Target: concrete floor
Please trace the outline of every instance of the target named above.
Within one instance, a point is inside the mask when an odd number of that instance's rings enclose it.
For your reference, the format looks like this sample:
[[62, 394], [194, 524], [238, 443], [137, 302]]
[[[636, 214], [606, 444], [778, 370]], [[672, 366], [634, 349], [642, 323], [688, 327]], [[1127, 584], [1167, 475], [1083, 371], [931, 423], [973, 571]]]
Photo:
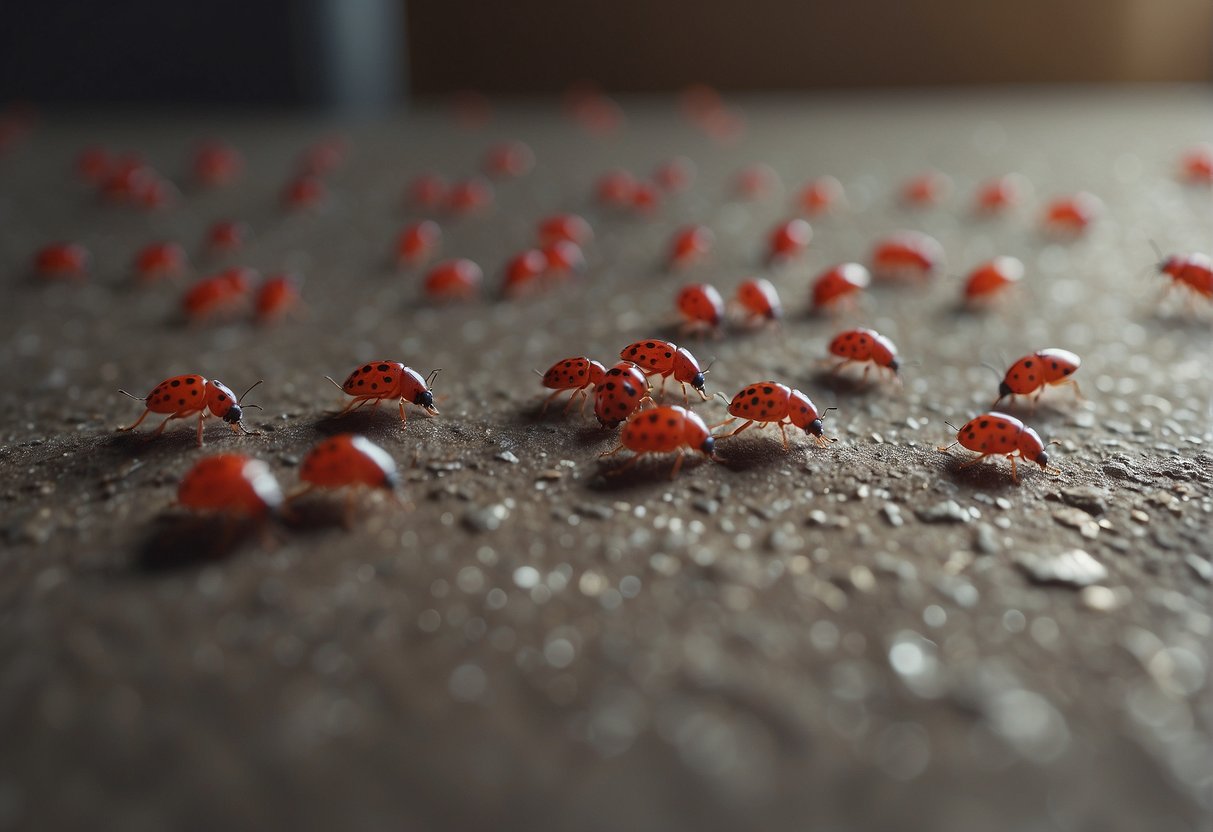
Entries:
[[[505, 107], [484, 131], [456, 131], [439, 111], [347, 132], [352, 152], [322, 212], [287, 217], [275, 202], [297, 151], [332, 127], [285, 117], [46, 119], [0, 162], [0, 267], [8, 301], [0, 311], [0, 533], [0, 828], [208, 829], [221, 828], [467, 829], [1204, 830], [1213, 811], [1213, 702], [1210, 686], [1213, 503], [1211, 305], [1161, 304], [1150, 240], [1167, 252], [1213, 249], [1213, 196], [1174, 181], [1175, 159], [1213, 124], [1209, 91], [1159, 88], [1143, 91], [744, 99], [750, 129], [738, 144], [720, 147], [678, 118], [669, 102], [625, 101], [629, 127], [614, 139], [589, 139], [551, 108]], [[727, 294], [744, 275], [763, 272], [778, 286], [789, 314], [783, 328], [686, 343], [711, 369], [707, 389], [729, 395], [756, 379], [782, 379], [829, 406], [836, 445], [817, 450], [801, 438], [787, 454], [770, 431], [721, 442], [721, 464], [688, 464], [673, 482], [663, 461], [608, 479], [597, 456], [616, 442], [589, 419], [536, 414], [542, 391], [532, 371], [574, 354], [609, 362], [626, 343], [671, 331], [672, 296], [685, 279], [710, 280]], [[499, 186], [495, 206], [482, 217], [446, 222], [443, 254], [478, 260], [494, 287], [505, 258], [530, 243], [536, 219], [557, 210], [581, 210], [596, 227], [586, 280], [533, 299], [433, 307], [420, 298], [420, 273], [389, 268], [393, 237], [410, 216], [401, 191], [416, 172], [470, 173], [488, 143], [506, 137], [529, 141], [539, 161], [531, 176]], [[265, 458], [289, 489], [302, 455], [324, 434], [356, 429], [383, 445], [403, 466], [408, 510], [369, 496], [345, 530], [338, 501], [309, 500], [295, 521], [224, 543], [225, 528], [170, 509], [178, 478], [204, 453], [238, 450]], [[1053, 441], [1057, 479], [1026, 465], [1016, 485], [1004, 461], [961, 470], [962, 455], [934, 451], [994, 398], [998, 380], [985, 367], [1051, 345], [1080, 353], [1084, 404], [1059, 390], [1025, 420]], [[175, 317], [182, 284], [135, 288], [126, 270], [136, 248], [158, 237], [185, 243], [198, 276], [230, 263], [302, 272], [308, 316], [267, 329], [234, 322], [187, 328]], [[194, 140], [214, 134], [242, 148], [250, 163], [242, 181], [152, 216], [100, 204], [69, 176], [73, 155], [88, 142], [137, 151], [176, 177]], [[804, 315], [810, 277], [832, 262], [864, 259], [877, 236], [903, 227], [928, 231], [946, 246], [948, 274], [920, 288], [876, 287], [860, 310], [833, 321]], [[249, 422], [262, 436], [235, 439], [212, 423], [202, 452], [185, 426], [156, 439], [113, 432], [140, 411], [115, 388], [143, 391], [178, 372], [199, 372], [239, 389], [263, 378]], [[372, 358], [399, 359], [424, 373], [441, 366], [437, 419], [414, 413], [403, 430], [391, 408], [332, 421], [340, 396], [325, 380]], [[677, 152], [699, 163], [698, 183], [647, 220], [604, 214], [589, 199], [595, 177], [617, 164], [642, 173]], [[759, 265], [766, 230], [788, 215], [792, 187], [823, 172], [843, 180], [851, 209], [819, 223], [808, 255], [772, 272]], [[818, 366], [833, 333], [860, 324], [890, 335], [905, 359], [904, 386], [835, 384]], [[957, 310], [959, 278], [978, 260], [1012, 254], [1028, 265], [1023, 288], [990, 315]], [[1086, 238], [1066, 245], [1042, 237], [1036, 219], [1045, 198], [1082, 189], [1098, 194], [1108, 213]], [[93, 250], [95, 271], [86, 285], [44, 285], [27, 273], [33, 250], [53, 239], [75, 239]], [[975, 221], [964, 210], [975, 182], [1012, 170], [1034, 183], [1027, 205], [1002, 220]], [[680, 276], [661, 269], [671, 230], [693, 220], [713, 226], [721, 242], [714, 261]], [[930, 166], [951, 174], [957, 190], [943, 207], [916, 213], [895, 205], [896, 183]], [[219, 217], [247, 220], [254, 236], [240, 256], [211, 262], [199, 253], [204, 228]], [[730, 177], [752, 160], [772, 164], [788, 190], [758, 204], [731, 200]], [[1050, 576], [1056, 556], [1078, 549], [1079, 571]], [[716, 399], [695, 407], [711, 423], [724, 417]]]

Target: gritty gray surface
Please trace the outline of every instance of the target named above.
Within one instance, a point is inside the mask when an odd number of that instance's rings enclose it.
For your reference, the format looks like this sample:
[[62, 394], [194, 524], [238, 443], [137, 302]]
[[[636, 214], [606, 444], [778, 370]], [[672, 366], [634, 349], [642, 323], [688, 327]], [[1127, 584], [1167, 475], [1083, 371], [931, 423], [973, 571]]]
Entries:
[[[1206, 830], [1213, 805], [1213, 707], [1209, 691], [1213, 532], [1211, 311], [1160, 305], [1148, 239], [1167, 251], [1211, 250], [1211, 195], [1176, 184], [1172, 165], [1182, 147], [1208, 137], [1213, 114], [1207, 91], [1157, 89], [1131, 93], [742, 101], [751, 129], [737, 146], [717, 147], [657, 102], [626, 102], [630, 126], [617, 139], [588, 139], [551, 109], [510, 108], [482, 132], [454, 131], [440, 114], [348, 131], [353, 151], [324, 212], [284, 217], [275, 200], [295, 153], [328, 127], [284, 119], [49, 119], [0, 163], [0, 262], [8, 300], [0, 312], [0, 514], [0, 828], [209, 829], [425, 829]], [[721, 443], [722, 464], [690, 463], [672, 483], [665, 461], [607, 480], [596, 457], [615, 443], [587, 419], [537, 416], [541, 390], [532, 372], [570, 354], [610, 360], [624, 344], [662, 332], [680, 278], [659, 268], [670, 230], [692, 219], [712, 225], [722, 244], [714, 262], [692, 273], [729, 291], [757, 266], [766, 230], [786, 215], [788, 194], [753, 205], [728, 200], [728, 178], [746, 161], [770, 162], [789, 188], [818, 173], [841, 178], [852, 210], [821, 222], [805, 259], [770, 274], [791, 314], [784, 328], [687, 344], [712, 368], [709, 391], [780, 378], [839, 408], [828, 422], [837, 444], [784, 451], [769, 430]], [[531, 300], [431, 307], [419, 298], [417, 274], [387, 267], [405, 183], [418, 171], [468, 172], [492, 138], [528, 140], [540, 161], [531, 177], [502, 185], [488, 215], [445, 224], [444, 253], [479, 260], [491, 279], [544, 213], [581, 209], [597, 229], [585, 282]], [[312, 500], [299, 521], [220, 549], [218, 527], [169, 509], [177, 479], [202, 453], [240, 449], [266, 459], [289, 489], [300, 458], [319, 437], [343, 428], [365, 432], [401, 461], [411, 511], [368, 496], [349, 530], [339, 524], [339, 501]], [[174, 318], [180, 286], [132, 287], [125, 268], [140, 243], [175, 237], [196, 253], [205, 226], [221, 216], [248, 220], [255, 238], [236, 260], [193, 259], [196, 275], [230, 262], [303, 272], [309, 317], [262, 330], [243, 322], [189, 329]], [[1015, 485], [1005, 462], [968, 468], [933, 449], [993, 398], [992, 365], [1047, 345], [1080, 352], [1086, 404], [1060, 390], [1026, 420], [1059, 446], [1055, 480], [1028, 465]], [[250, 159], [242, 182], [151, 216], [99, 205], [67, 173], [85, 142], [137, 150], [174, 176], [193, 140], [221, 134]], [[834, 321], [803, 316], [809, 276], [835, 261], [864, 258], [877, 235], [918, 227], [944, 242], [951, 274], [922, 289], [876, 288], [861, 311]], [[158, 440], [112, 432], [139, 414], [115, 389], [144, 390], [180, 372], [199, 372], [240, 389], [259, 378], [257, 438], [232, 439], [213, 423], [201, 453], [184, 426]], [[397, 358], [423, 372], [439, 366], [439, 418], [398, 423], [390, 408], [335, 423], [324, 416], [341, 398], [324, 380], [372, 358]], [[699, 162], [699, 182], [650, 221], [602, 215], [587, 198], [595, 176], [615, 164], [643, 171], [676, 152]], [[904, 387], [832, 385], [817, 365], [836, 329], [863, 323], [893, 337], [907, 362]], [[1015, 254], [1028, 265], [1023, 290], [990, 316], [956, 311], [958, 274], [992, 254]], [[1069, 245], [1044, 240], [1034, 222], [1043, 198], [1080, 189], [1098, 194], [1109, 213], [1089, 237]], [[96, 267], [88, 286], [40, 285], [26, 273], [33, 250], [50, 239], [76, 239], [93, 249]], [[962, 210], [975, 181], [1013, 169], [1030, 178], [1036, 193], [1010, 218], [979, 223]], [[958, 188], [945, 208], [910, 213], [890, 201], [896, 182], [929, 166], [951, 173]], [[712, 422], [723, 417], [716, 400], [695, 406]]]

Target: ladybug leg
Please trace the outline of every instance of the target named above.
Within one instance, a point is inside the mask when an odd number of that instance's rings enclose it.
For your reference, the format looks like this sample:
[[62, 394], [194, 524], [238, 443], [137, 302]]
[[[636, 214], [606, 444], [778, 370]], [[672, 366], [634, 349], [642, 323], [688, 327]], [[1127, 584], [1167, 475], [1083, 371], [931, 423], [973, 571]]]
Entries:
[[604, 457], [611, 456], [615, 454], [624, 449], [624, 445], [621, 443], [612, 450], [601, 453], [599, 457]]
[[1085, 398], [1081, 391], [1079, 386], [1077, 382], [1071, 379], [1067, 382], [1073, 386], [1075, 397], [1077, 401], [1085, 401]]
[[344, 408], [337, 412], [337, 416], [345, 415], [357, 407], [364, 405], [367, 400], [355, 398], [348, 403]]
[[584, 417], [586, 409], [590, 400], [590, 395], [587, 387], [582, 389], [582, 398], [580, 410], [580, 415]]
[[139, 417], [137, 421], [128, 427], [120, 427], [116, 430], [124, 432], [134, 430], [138, 425], [142, 423], [151, 412], [150, 409], [145, 409], [144, 413]]
[[937, 446], [937, 451], [947, 453], [951, 448], [956, 446], [960, 442], [954, 442], [947, 446]]
[[1014, 482], [1018, 482], [1017, 469], [1017, 456], [1009, 454], [1007, 455], [1011, 462], [1012, 466], [1012, 477]]
[[206, 411], [204, 410], [199, 413], [197, 432], [197, 447], [203, 447], [203, 433], [204, 421], [206, 417]]
[[163, 433], [169, 421], [170, 421], [178, 417], [178, 414], [171, 414], [165, 418], [152, 433], [151, 436], [157, 436]]
[[710, 426], [711, 429], [714, 430], [732, 423], [736, 421], [739, 417], [732, 416], [719, 423]]
[[[399, 399], [399, 410], [402, 424], [407, 422], [407, 417], [405, 407], [405, 401], [403, 397]], [[377, 407], [380, 400], [376, 400], [376, 405]]]
[[576, 401], [577, 403], [578, 398], [586, 396], [585, 388], [579, 388], [573, 392], [562, 412], [566, 416]]
[[540, 413], [541, 416], [545, 414], [552, 401], [565, 391], [563, 390], [556, 390], [544, 400]]
[[789, 448], [789, 444], [788, 439], [786, 432], [786, 427], [785, 423], [781, 421], [777, 423], [780, 429], [783, 441], [783, 445], [786, 452]]
[[960, 468], [965, 468], [980, 462], [992, 454], [986, 453], [974, 458], [969, 460], [961, 465]]
[[735, 436], [748, 428], [755, 423], [753, 420], [748, 420], [737, 429], [728, 434], [729, 437]]
[[633, 467], [643, 456], [647, 455], [647, 451], [642, 451], [637, 453], [621, 466], [618, 467], [607, 472], [607, 476], [616, 476]]
[[670, 478], [671, 480], [675, 478], [680, 470], [684, 459], [684, 452], [682, 448], [679, 448], [676, 456], [675, 462], [671, 471]]

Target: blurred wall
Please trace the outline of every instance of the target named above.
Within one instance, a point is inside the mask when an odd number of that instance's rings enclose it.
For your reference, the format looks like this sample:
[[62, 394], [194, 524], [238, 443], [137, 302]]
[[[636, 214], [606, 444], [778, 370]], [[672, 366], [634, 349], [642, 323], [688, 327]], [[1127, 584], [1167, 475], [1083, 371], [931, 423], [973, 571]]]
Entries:
[[546, 92], [562, 90], [571, 82], [589, 78], [610, 90], [639, 91], [675, 89], [699, 80], [726, 89], [784, 89], [834, 87], [1064, 82], [1209, 81], [1213, 76], [1213, 2], [1206, 0], [908, 0], [656, 0], [414, 0], [408, 4], [413, 89], [422, 93], [472, 88], [488, 92]]

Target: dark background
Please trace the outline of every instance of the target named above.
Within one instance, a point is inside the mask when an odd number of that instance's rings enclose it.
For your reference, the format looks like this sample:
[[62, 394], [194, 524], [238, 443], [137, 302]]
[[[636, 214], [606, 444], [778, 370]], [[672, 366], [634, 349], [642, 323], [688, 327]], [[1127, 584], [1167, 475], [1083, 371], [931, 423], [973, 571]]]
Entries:
[[259, 2], [162, 3], [145, 0], [99, 3], [61, 1], [9, 4], [0, 27], [0, 100], [55, 104], [213, 104], [335, 106], [366, 110], [389, 109], [409, 96], [475, 89], [490, 93], [551, 93], [588, 79], [612, 91], [662, 91], [704, 81], [727, 91], [1067, 82], [1208, 81], [1213, 75], [1213, 5], [1203, 0], [1021, 0], [1015, 3], [974, 3], [967, 0], [881, 0], [852, 4], [775, 0], [675, 2], [624, 0], [605, 2], [430, 0], [405, 4], [399, 0], [266, 0]]

